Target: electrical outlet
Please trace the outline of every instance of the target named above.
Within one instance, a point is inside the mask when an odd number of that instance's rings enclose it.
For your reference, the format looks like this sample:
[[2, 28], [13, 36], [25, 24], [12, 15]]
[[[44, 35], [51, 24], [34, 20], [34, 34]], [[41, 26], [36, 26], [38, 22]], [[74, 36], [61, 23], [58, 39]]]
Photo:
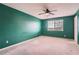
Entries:
[[6, 43], [9, 43], [7, 39]]
[[66, 35], [63, 36], [66, 37]]

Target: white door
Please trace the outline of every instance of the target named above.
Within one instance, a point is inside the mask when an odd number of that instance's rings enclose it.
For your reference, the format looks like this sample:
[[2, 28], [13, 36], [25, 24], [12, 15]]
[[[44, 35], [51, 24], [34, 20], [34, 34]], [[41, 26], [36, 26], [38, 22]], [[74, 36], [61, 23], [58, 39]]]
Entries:
[[77, 39], [78, 36], [76, 35], [78, 34], [77, 29], [77, 16], [75, 16], [74, 21], [74, 40], [77, 44], [78, 37]]

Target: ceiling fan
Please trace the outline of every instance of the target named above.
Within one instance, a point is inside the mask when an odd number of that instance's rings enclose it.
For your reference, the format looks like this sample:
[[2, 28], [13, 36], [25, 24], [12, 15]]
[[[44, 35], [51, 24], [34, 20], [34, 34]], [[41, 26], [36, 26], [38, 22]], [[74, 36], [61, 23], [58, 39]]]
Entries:
[[58, 10], [51, 10], [53, 11], [49, 10], [49, 9], [47, 5], [48, 4], [44, 4], [44, 10], [41, 10], [45, 13], [40, 13], [37, 15], [49, 14], [54, 15], [54, 13], [51, 13]]

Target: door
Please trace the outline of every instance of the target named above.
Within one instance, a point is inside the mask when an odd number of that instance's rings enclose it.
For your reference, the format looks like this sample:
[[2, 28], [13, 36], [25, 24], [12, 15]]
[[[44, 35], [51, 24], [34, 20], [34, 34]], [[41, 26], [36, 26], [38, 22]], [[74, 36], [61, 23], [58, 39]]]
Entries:
[[77, 16], [75, 16], [74, 21], [74, 41], [77, 43], [78, 40], [77, 35], [78, 34], [77, 29]]

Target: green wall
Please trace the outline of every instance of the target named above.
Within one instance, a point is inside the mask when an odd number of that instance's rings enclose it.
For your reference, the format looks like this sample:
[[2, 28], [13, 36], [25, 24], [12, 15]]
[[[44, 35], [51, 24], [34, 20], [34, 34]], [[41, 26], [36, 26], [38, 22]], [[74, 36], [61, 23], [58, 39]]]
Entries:
[[[2, 4], [0, 4], [0, 48], [3, 48], [17, 43], [21, 42], [25, 40], [30, 39], [39, 35], [40, 35], [41, 23], [39, 19], [32, 16], [24, 13], [20, 11], [14, 9], [6, 6]], [[9, 43], [6, 43], [7, 39]]]
[[[48, 19], [44, 20], [40, 20], [37, 18], [33, 16], [29, 15], [25, 13], [12, 8], [6, 6], [2, 4], [0, 4], [0, 48], [3, 48], [17, 43], [30, 39], [34, 37], [36, 37], [40, 35], [43, 35], [57, 37], [64, 37], [65, 34], [67, 36], [64, 38], [68, 38], [73, 39], [74, 37], [74, 15], [72, 16], [63, 17], [55, 18]], [[50, 20], [60, 20], [58, 19], [63, 19], [64, 21], [64, 31], [63, 32], [61, 31], [47, 31], [47, 21]], [[6, 43], [7, 40], [9, 43]]]
[[[73, 16], [69, 16], [63, 17], [54, 18], [43, 20], [42, 21], [42, 35], [44, 35], [56, 37], [64, 37], [65, 34], [66, 37], [64, 38], [68, 38], [73, 39], [74, 37], [74, 14]], [[62, 19], [64, 20], [64, 24], [63, 28], [64, 26], [64, 31], [48, 31], [47, 28], [47, 21], [50, 20], [59, 20]]]

